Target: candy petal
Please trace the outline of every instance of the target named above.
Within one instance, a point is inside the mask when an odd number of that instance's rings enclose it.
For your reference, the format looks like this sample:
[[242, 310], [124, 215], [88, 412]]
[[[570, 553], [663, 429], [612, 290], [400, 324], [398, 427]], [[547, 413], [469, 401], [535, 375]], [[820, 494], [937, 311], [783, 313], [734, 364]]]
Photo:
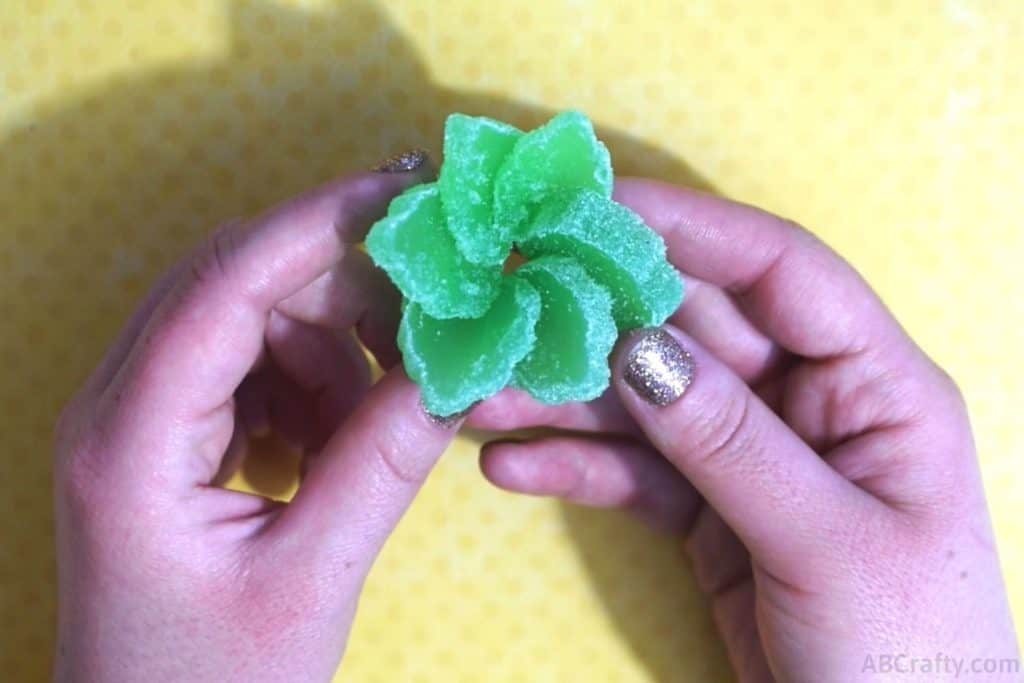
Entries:
[[530, 351], [536, 339], [534, 329], [541, 312], [540, 295], [525, 279], [505, 276], [502, 280], [499, 296], [481, 318], [440, 320], [427, 315], [421, 306], [411, 302], [405, 309], [399, 331], [398, 341], [409, 376], [420, 386], [425, 407], [434, 414], [444, 416], [464, 410], [477, 401], [495, 394], [508, 384], [516, 366]]
[[405, 297], [419, 305], [429, 315], [437, 319], [476, 317], [484, 313], [497, 296], [501, 277], [500, 268], [481, 266], [470, 262], [461, 255], [452, 236], [445, 227], [439, 192], [435, 183], [412, 187], [391, 202], [387, 215], [373, 226], [366, 240], [366, 246], [375, 263], [385, 271]]
[[494, 180], [498, 169], [523, 133], [513, 126], [484, 117], [474, 117], [453, 113], [446, 121], [444, 140], [444, 160], [438, 182], [448, 226], [462, 254], [471, 262], [486, 265], [501, 265], [510, 251], [512, 240], [511, 230], [506, 224], [493, 221]]
[[583, 190], [563, 193], [545, 203], [519, 245], [520, 251], [529, 258], [553, 255], [572, 257], [611, 295], [613, 316], [620, 331], [660, 324], [679, 307], [683, 294], [683, 283], [678, 273], [665, 259], [666, 250], [663, 240], [644, 223], [641, 218], [629, 209], [606, 198], [597, 192]]
[[495, 220], [511, 231], [514, 239], [518, 239], [540, 205], [553, 194], [569, 189], [589, 189], [605, 197], [610, 197], [613, 183], [612, 170], [608, 150], [596, 137], [591, 123], [585, 115], [573, 110], [558, 115], [546, 124], [526, 134], [517, 141], [511, 153], [499, 169], [494, 188], [495, 198]]
[[550, 404], [589, 400], [598, 397], [608, 386], [610, 377], [608, 358], [617, 337], [617, 330], [611, 314], [611, 300], [609, 294], [589, 276], [585, 270], [572, 259], [558, 256], [545, 256], [532, 261], [515, 271], [514, 277], [525, 279], [539, 292], [542, 304], [540, 316], [535, 329], [537, 338], [533, 349], [515, 369], [515, 384], [529, 392], [538, 401]]

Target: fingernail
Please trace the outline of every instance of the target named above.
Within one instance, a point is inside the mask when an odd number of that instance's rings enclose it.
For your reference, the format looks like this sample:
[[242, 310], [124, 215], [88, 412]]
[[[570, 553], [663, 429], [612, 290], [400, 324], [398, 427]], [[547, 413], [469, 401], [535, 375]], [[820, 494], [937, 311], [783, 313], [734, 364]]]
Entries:
[[661, 328], [647, 328], [633, 334], [637, 340], [627, 356], [623, 377], [624, 381], [644, 400], [656, 406], [666, 406], [680, 398], [692, 382], [696, 368], [692, 355], [680, 346], [674, 337]]
[[390, 173], [397, 173], [410, 172], [419, 168], [429, 161], [429, 154], [426, 150], [419, 148], [415, 148], [410, 150], [394, 155], [382, 161], [371, 169], [373, 172]]
[[436, 415], [428, 410], [421, 400], [421, 406], [431, 422], [437, 426], [442, 428], [447, 429], [452, 427], [469, 414], [475, 406], [479, 404], [479, 400], [461, 411], [445, 416]]

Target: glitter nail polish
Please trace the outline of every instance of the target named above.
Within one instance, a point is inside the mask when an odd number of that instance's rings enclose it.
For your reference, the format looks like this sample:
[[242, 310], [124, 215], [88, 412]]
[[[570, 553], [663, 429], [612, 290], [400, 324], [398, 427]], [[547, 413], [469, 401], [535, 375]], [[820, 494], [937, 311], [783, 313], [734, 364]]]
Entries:
[[682, 347], [674, 337], [661, 328], [647, 328], [633, 334], [636, 340], [626, 359], [623, 379], [639, 396], [649, 403], [658, 406], [666, 406], [681, 397], [693, 380], [696, 367], [692, 355]]
[[424, 165], [429, 159], [429, 153], [425, 150], [420, 148], [416, 148], [392, 156], [382, 161], [371, 169], [373, 172], [390, 173], [400, 173], [413, 171]]
[[479, 401], [460, 411], [446, 416], [435, 415], [425, 408], [421, 401], [421, 406], [430, 421], [437, 426], [446, 429], [450, 428], [468, 415], [479, 402]]

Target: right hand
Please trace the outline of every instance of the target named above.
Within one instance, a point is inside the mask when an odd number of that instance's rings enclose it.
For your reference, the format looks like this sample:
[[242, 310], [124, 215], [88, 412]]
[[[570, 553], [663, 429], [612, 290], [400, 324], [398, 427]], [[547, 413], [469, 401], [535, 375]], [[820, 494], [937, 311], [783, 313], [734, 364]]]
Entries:
[[516, 492], [556, 496], [587, 505], [627, 507], [682, 536], [699, 585], [710, 595], [714, 617], [740, 680], [844, 681], [879, 678], [1018, 680], [1019, 654], [965, 406], [954, 382], [915, 345], [853, 268], [807, 231], [757, 209], [651, 181], [621, 180], [615, 197], [635, 210], [667, 240], [670, 260], [687, 275], [690, 296], [664, 329], [641, 330], [622, 340], [613, 357], [613, 389], [593, 403], [542, 407], [520, 392], [507, 391], [477, 406], [469, 421], [475, 427], [494, 429], [551, 426], [593, 433], [487, 445], [481, 455], [484, 474], [497, 485]]

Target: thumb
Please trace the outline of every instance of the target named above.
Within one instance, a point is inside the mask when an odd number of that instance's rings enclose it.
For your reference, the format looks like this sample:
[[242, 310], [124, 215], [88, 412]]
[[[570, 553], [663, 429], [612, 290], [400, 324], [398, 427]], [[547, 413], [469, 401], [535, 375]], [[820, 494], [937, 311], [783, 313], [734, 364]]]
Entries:
[[279, 520], [279, 533], [295, 535], [316, 546], [317, 555], [344, 562], [346, 570], [353, 564], [367, 570], [408, 507], [437, 460], [453, 439], [464, 415], [440, 418], [427, 414], [420, 402], [420, 393], [399, 365], [388, 373], [368, 392], [360, 405], [329, 440], [318, 457], [314, 459], [296, 495]]
[[841, 528], [864, 516], [853, 513], [859, 508], [866, 510], [872, 499], [833, 470], [774, 413], [731, 370], [679, 330], [669, 326], [638, 330], [620, 342], [613, 363], [613, 381], [621, 400], [655, 447], [682, 472], [747, 546], [755, 560], [778, 577], [804, 576], [808, 564], [821, 556], [836, 532], [845, 535]]

